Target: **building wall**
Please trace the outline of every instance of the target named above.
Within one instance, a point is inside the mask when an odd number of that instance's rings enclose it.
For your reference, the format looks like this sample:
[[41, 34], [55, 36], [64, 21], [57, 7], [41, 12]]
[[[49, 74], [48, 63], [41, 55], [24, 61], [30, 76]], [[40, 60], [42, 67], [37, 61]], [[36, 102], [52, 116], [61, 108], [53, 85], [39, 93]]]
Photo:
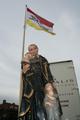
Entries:
[[72, 60], [68, 60], [70, 61], [64, 61], [52, 63], [50, 63], [50, 67], [53, 77], [54, 75], [55, 80], [55, 84], [58, 91], [59, 96], [61, 105], [62, 107], [63, 113], [62, 120], [80, 120], [80, 102], [79, 91], [76, 77], [74, 68]]

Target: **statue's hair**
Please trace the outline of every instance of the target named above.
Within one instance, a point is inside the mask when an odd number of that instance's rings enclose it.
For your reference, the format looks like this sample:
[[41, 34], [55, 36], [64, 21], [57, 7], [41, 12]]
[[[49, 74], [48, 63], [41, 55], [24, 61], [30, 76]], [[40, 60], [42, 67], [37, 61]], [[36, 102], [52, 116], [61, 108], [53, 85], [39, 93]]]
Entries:
[[35, 44], [30, 44], [28, 47], [28, 52], [31, 46], [34, 46], [36, 48], [37, 48], [39, 47]]

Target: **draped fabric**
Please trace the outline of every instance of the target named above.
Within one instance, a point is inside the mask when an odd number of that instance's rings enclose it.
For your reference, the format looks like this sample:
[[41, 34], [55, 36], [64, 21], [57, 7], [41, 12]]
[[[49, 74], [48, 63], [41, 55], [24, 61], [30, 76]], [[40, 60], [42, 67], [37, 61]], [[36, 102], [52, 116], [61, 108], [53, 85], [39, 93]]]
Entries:
[[44, 57], [40, 56], [37, 58], [31, 59], [30, 62], [30, 69], [24, 74], [23, 72], [22, 76], [23, 74], [23, 92], [20, 108], [19, 116], [20, 118], [24, 118], [25, 116], [25, 120], [47, 120], [47, 117], [45, 109], [43, 104], [44, 98], [44, 87], [46, 83], [51, 82], [51, 83], [53, 82], [53, 78], [50, 71], [48, 62], [47, 61]]

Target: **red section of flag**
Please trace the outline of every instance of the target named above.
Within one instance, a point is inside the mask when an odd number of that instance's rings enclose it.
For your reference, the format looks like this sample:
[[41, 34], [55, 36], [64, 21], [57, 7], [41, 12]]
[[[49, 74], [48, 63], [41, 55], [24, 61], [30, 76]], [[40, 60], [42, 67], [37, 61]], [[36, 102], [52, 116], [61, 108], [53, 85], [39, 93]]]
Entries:
[[39, 19], [40, 23], [41, 23], [49, 27], [53, 27], [54, 23], [51, 22], [41, 17], [32, 11], [31, 9], [27, 8], [27, 11], [31, 13], [37, 17]]

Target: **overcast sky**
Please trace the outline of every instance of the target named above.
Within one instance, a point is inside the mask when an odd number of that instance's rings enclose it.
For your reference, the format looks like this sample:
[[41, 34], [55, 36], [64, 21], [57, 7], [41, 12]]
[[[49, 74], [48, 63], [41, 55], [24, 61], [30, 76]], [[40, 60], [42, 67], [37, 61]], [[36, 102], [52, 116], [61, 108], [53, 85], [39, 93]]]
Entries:
[[28, 26], [27, 27], [26, 32], [26, 36], [25, 51], [27, 50], [27, 46], [31, 43], [36, 43], [39, 47], [39, 53], [46, 57], [47, 58], [49, 62], [61, 61], [68, 60], [73, 60], [73, 62], [75, 69], [78, 85], [80, 90], [80, 0], [26, 0], [0, 0], [0, 101], [1, 103], [3, 99], [7, 99], [9, 101], [18, 103], [19, 94], [20, 80], [20, 66], [22, 50], [23, 30], [24, 20], [25, 6], [26, 4], [34, 11], [41, 16], [53, 22], [54, 24], [54, 31], [57, 35], [53, 36], [45, 32], [39, 31], [38, 31]]

